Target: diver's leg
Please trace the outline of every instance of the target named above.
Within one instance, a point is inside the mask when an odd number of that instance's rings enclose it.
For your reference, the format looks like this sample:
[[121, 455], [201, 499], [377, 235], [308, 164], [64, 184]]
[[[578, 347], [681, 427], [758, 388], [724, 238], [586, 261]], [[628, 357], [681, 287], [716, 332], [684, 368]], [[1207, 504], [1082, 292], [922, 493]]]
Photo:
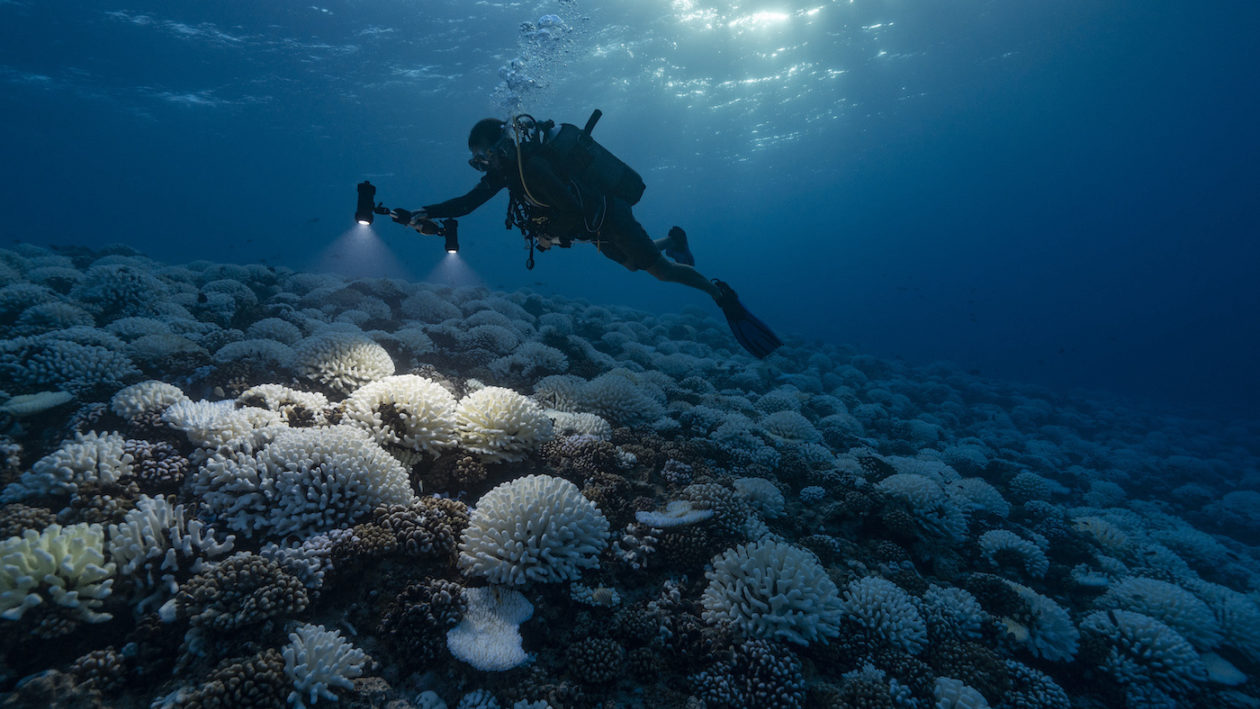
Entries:
[[721, 296], [721, 290], [711, 281], [694, 268], [686, 265], [670, 262], [661, 254], [657, 261], [650, 265], [645, 270], [658, 279], [667, 282], [677, 283], [703, 291], [716, 300]]
[[678, 226], [674, 226], [668, 231], [668, 236], [654, 241], [655, 246], [668, 257], [678, 263], [689, 266], [695, 266], [695, 259], [690, 249], [685, 231]]
[[[634, 217], [629, 205], [622, 200], [616, 199], [609, 202], [604, 228], [596, 238], [597, 245], [603, 253], [631, 270], [644, 270], [663, 281], [677, 283], [701, 290], [717, 300], [721, 294], [720, 289], [692, 267], [681, 263], [670, 262], [660, 250], [658, 241], [654, 242]], [[671, 229], [671, 236], [662, 241], [667, 241], [675, 236]]]
[[711, 296], [722, 311], [735, 338], [746, 351], [758, 358], [764, 358], [783, 344], [769, 327], [753, 316], [740, 302], [734, 290], [722, 281], [708, 279], [692, 266], [669, 261], [634, 218], [627, 204], [618, 200], [610, 205], [606, 227], [601, 235], [610, 241], [599, 249], [631, 270], [645, 270], [660, 280], [684, 285], [704, 292]]

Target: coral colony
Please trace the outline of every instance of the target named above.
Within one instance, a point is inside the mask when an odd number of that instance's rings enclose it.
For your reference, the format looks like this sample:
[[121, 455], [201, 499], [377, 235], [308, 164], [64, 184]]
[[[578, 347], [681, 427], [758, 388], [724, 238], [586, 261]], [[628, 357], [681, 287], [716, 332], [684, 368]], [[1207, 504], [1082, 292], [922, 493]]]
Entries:
[[1138, 414], [1115, 405], [994, 383], [943, 365], [916, 368], [833, 346], [790, 344], [763, 363], [748, 359], [706, 313], [655, 315], [540, 296], [209, 263], [165, 266], [122, 248], [57, 252], [24, 245], [0, 254], [0, 690], [3, 706], [252, 706], [809, 708], [1260, 707], [1260, 564], [1250, 543], [1260, 538], [1256, 429], [1226, 429]]

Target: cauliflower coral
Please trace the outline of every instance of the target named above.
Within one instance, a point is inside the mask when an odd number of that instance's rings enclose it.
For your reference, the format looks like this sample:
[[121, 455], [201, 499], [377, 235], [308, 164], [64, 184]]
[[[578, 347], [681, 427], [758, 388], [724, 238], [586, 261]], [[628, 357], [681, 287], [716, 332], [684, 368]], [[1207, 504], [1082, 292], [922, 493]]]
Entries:
[[459, 440], [463, 448], [479, 456], [483, 462], [516, 462], [524, 459], [528, 453], [553, 437], [553, 423], [538, 404], [512, 390], [500, 387], [486, 387], [470, 394], [460, 401], [455, 412]]

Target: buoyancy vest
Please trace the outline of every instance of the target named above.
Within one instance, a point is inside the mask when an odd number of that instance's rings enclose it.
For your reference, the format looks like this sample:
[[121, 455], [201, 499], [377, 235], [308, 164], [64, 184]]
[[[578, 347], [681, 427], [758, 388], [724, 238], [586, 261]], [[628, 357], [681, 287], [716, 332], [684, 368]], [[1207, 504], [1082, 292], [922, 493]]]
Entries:
[[[550, 159], [557, 170], [583, 187], [610, 197], [619, 198], [634, 206], [640, 200], [647, 186], [637, 172], [592, 138], [589, 130], [565, 122], [550, 131], [543, 142], [543, 151]], [[597, 112], [587, 126], [591, 128], [598, 117]]]

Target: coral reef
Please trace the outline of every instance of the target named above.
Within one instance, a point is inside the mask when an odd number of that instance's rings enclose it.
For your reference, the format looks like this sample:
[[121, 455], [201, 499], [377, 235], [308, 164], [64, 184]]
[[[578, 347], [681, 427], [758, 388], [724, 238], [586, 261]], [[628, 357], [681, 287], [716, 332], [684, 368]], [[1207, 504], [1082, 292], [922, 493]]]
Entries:
[[1260, 702], [1259, 424], [1163, 417], [1113, 401], [1072, 397], [990, 380], [945, 364], [916, 366], [839, 347], [790, 341], [763, 361], [736, 353], [723, 324], [694, 311], [656, 315], [545, 296], [204, 262], [168, 267], [127, 249], [51, 251], [26, 244], [0, 250], [0, 694], [5, 706], [106, 706], [745, 707], [1246, 707]]

